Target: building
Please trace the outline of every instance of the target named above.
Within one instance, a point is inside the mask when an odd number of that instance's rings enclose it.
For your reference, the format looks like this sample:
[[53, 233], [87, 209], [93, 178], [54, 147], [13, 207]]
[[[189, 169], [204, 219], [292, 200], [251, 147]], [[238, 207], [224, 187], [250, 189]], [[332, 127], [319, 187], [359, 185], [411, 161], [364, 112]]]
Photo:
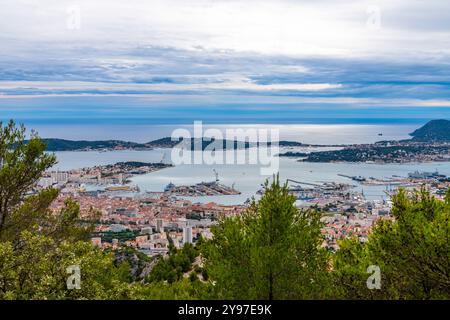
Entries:
[[122, 232], [127, 230], [127, 229], [124, 225], [120, 224], [111, 224], [109, 227], [109, 231], [114, 232]]
[[153, 231], [151, 227], [145, 227], [141, 229], [141, 233], [143, 234], [147, 234], [150, 235], [154, 232]]
[[163, 229], [163, 220], [161, 219], [157, 219], [156, 222], [156, 232], [161, 232], [165, 231]]
[[53, 183], [62, 184], [67, 183], [69, 179], [69, 173], [67, 172], [53, 171], [55, 172], [51, 172], [51, 178]]
[[46, 188], [51, 187], [54, 183], [52, 178], [50, 177], [43, 177], [45, 178], [41, 178], [38, 182], [38, 186], [42, 188]]
[[184, 227], [183, 230], [183, 244], [189, 243], [193, 243], [192, 227], [188, 225], [189, 226]]
[[137, 236], [135, 240], [136, 244], [138, 247], [142, 245], [143, 244], [144, 244], [148, 241], [148, 237], [147, 235], [143, 235], [141, 236]]
[[95, 237], [91, 239], [93, 245], [95, 246], [102, 247], [102, 241], [100, 237]]

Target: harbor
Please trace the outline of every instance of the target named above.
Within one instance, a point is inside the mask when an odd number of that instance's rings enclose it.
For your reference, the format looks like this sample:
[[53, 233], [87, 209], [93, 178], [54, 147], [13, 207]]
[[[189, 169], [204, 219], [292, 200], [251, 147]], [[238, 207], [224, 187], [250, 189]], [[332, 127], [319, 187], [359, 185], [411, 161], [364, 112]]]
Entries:
[[[450, 176], [450, 162], [433, 162], [402, 164], [337, 163], [314, 163], [300, 162], [287, 158], [280, 158], [279, 169], [280, 181], [290, 179], [303, 182], [319, 184], [336, 182], [352, 185], [352, 191], [362, 192], [367, 200], [375, 200], [388, 199], [386, 192], [386, 187], [394, 189], [399, 186], [411, 186], [405, 183], [409, 173], [420, 172], [438, 172], [444, 175]], [[163, 193], [169, 182], [177, 186], [191, 186], [204, 181], [215, 181], [212, 169], [217, 170], [220, 174], [220, 184], [235, 188], [241, 193], [224, 196], [196, 196], [194, 201], [205, 203], [212, 201], [225, 205], [242, 204], [252, 197], [259, 198], [257, 192], [266, 179], [272, 180], [272, 175], [261, 175], [260, 166], [251, 164], [239, 165], [187, 165], [183, 164], [128, 177], [129, 184], [139, 186], [140, 192], [126, 192], [133, 196], [141, 196], [148, 192]], [[113, 151], [100, 154], [96, 152], [56, 152], [59, 159], [58, 167], [65, 171], [78, 170], [75, 168], [92, 167], [99, 162], [104, 164], [131, 161], [136, 161], [157, 163], [169, 149], [157, 149], [153, 150], [134, 152]], [[85, 183], [87, 190], [104, 189], [105, 185], [98, 186], [97, 175], [92, 171], [92, 179], [80, 182]], [[340, 175], [365, 177], [369, 181], [363, 182], [355, 181]], [[102, 176], [101, 184], [111, 177]], [[65, 177], [60, 177], [60, 181], [65, 181]]]
[[169, 183], [164, 189], [164, 193], [171, 195], [179, 196], [192, 197], [215, 196], [238, 195], [242, 193], [234, 188], [234, 184], [230, 187], [220, 183], [218, 173], [214, 168], [215, 179], [214, 181], [206, 182], [202, 182], [192, 185], [183, 185], [177, 186], [173, 183]]

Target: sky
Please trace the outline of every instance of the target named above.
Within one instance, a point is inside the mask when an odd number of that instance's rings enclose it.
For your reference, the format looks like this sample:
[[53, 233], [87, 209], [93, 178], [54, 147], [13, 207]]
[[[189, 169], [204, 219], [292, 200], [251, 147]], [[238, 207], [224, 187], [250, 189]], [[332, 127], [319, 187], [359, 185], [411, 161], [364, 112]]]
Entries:
[[376, 0], [372, 1], [342, 0], [248, 0], [244, 1], [224, 0], [126, 0], [0, 0], [0, 121], [11, 118], [28, 123], [184, 123], [200, 120], [213, 123], [318, 122], [330, 123], [351, 122], [417, 122], [437, 118], [450, 118], [450, 2], [443, 0]]

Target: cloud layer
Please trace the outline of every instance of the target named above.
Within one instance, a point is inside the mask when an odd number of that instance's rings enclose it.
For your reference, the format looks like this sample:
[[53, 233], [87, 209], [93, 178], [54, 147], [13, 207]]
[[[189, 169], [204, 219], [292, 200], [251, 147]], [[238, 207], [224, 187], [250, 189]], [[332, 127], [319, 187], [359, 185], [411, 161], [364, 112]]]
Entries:
[[43, 118], [80, 117], [88, 112], [89, 117], [153, 117], [169, 118], [195, 115], [213, 119], [232, 114], [246, 120], [282, 115], [288, 118], [300, 112], [323, 114], [323, 110], [332, 110], [346, 116], [357, 109], [360, 115], [388, 115], [394, 111], [384, 112], [378, 110], [407, 108], [411, 118], [429, 111], [446, 118], [450, 104], [450, 3], [445, 1], [386, 1], [363, 2], [354, 0], [336, 1], [327, 0], [313, 1], [228, 1], [216, 0], [204, 1], [105, 0], [87, 1], [43, 0], [37, 1], [3, 0], [0, 15], [0, 117], [35, 119]]

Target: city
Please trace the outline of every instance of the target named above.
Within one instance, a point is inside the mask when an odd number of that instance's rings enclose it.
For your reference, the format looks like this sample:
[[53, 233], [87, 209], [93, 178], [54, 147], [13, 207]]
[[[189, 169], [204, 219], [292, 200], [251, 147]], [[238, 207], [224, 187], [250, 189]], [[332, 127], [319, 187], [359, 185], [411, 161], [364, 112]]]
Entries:
[[[38, 182], [38, 188], [55, 187], [60, 190], [60, 195], [51, 208], [56, 212], [63, 207], [66, 199], [71, 198], [81, 205], [81, 217], [89, 217], [94, 211], [100, 214], [92, 242], [102, 248], [118, 248], [122, 246], [131, 246], [150, 256], [168, 255], [169, 237], [179, 249], [186, 243], [195, 243], [200, 237], [211, 239], [210, 227], [221, 218], [234, 216], [243, 213], [250, 203], [250, 198], [244, 205], [221, 205], [213, 202], [205, 203], [197, 203], [192, 200], [183, 199], [183, 196], [200, 196], [220, 194], [224, 196], [240, 192], [229, 187], [221, 185], [216, 174], [216, 181], [199, 183], [195, 186], [176, 186], [170, 183], [163, 192], [139, 192], [139, 188], [128, 186], [126, 179], [132, 174], [141, 174], [163, 169], [171, 165], [140, 164], [131, 166], [122, 164], [101, 166], [65, 172], [49, 172]], [[332, 251], [337, 251], [339, 240], [356, 236], [361, 242], [367, 241], [371, 228], [378, 219], [393, 219], [390, 214], [391, 204], [390, 197], [394, 195], [396, 188], [401, 187], [410, 190], [425, 188], [433, 195], [442, 200], [450, 186], [450, 178], [437, 172], [417, 172], [412, 172], [406, 177], [393, 177], [383, 180], [370, 177], [352, 176], [344, 176], [363, 185], [376, 185], [385, 187], [388, 200], [367, 200], [362, 192], [353, 191], [351, 184], [335, 183], [317, 184], [288, 180], [290, 193], [297, 198], [296, 206], [300, 210], [307, 210], [313, 208], [322, 212], [324, 226], [322, 230], [324, 237], [323, 246]], [[87, 190], [87, 185], [104, 186], [103, 190]], [[260, 189], [257, 194], [263, 194], [265, 189]], [[208, 192], [204, 190], [209, 185]]]

